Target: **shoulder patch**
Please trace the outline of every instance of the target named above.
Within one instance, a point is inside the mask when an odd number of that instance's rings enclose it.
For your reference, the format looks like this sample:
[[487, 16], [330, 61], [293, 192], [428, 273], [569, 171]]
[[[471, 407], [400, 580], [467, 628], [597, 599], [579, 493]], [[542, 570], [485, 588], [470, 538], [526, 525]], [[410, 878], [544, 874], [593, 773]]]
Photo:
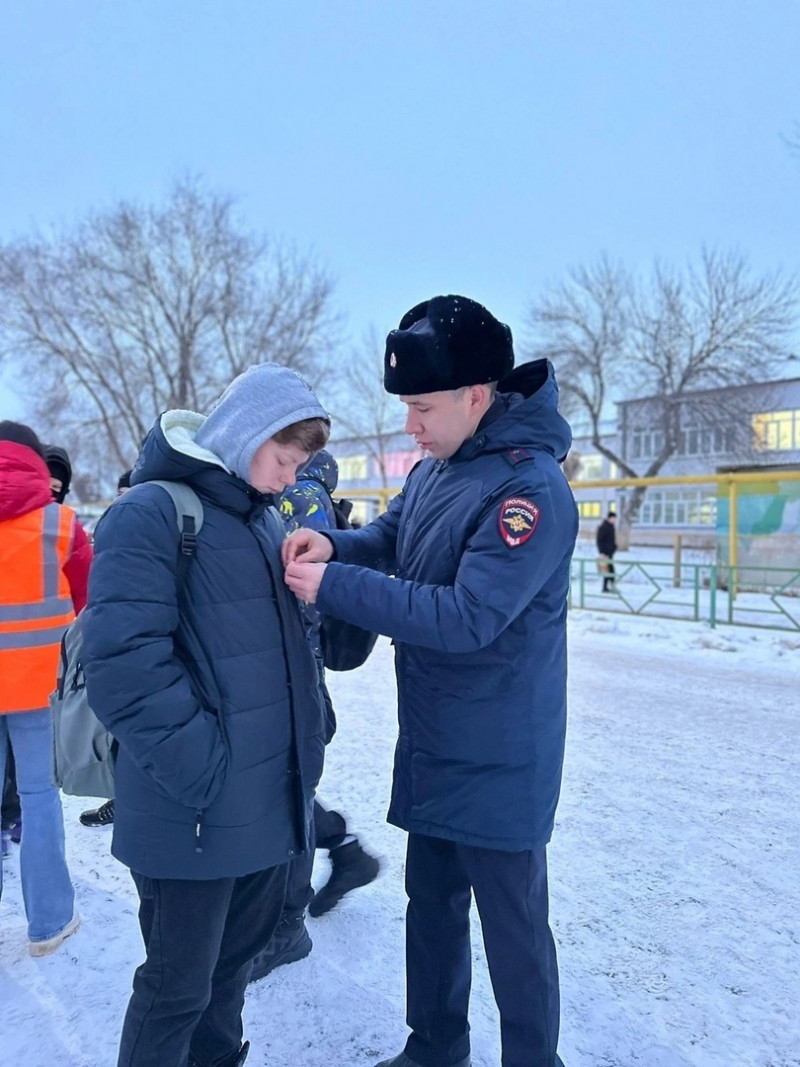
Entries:
[[499, 519], [499, 529], [504, 542], [510, 547], [516, 547], [525, 543], [533, 534], [538, 524], [540, 513], [539, 507], [527, 498], [507, 498], [500, 506]]
[[505, 457], [512, 466], [516, 466], [522, 462], [535, 459], [533, 452], [525, 448], [514, 448], [509, 450], [505, 453]]

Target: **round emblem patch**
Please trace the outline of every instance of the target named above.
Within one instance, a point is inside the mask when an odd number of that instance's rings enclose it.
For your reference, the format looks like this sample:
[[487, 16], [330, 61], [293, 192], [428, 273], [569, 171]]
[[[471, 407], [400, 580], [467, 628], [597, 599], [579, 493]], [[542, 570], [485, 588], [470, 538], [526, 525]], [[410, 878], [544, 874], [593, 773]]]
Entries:
[[525, 498], [509, 498], [500, 506], [499, 527], [503, 540], [510, 547], [516, 547], [526, 542], [533, 534], [538, 523], [540, 511], [536, 504]]

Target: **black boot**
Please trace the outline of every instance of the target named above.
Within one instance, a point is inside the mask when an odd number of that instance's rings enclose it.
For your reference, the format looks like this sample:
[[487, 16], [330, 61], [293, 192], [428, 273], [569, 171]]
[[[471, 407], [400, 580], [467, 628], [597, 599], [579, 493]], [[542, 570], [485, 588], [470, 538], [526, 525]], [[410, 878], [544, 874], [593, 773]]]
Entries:
[[[250, 1045], [246, 1040], [237, 1053], [235, 1053], [233, 1058], [225, 1062], [224, 1067], [242, 1067], [248, 1055]], [[203, 1067], [190, 1053], [188, 1063], [188, 1067]]]
[[280, 966], [297, 961], [308, 956], [312, 949], [313, 943], [306, 929], [303, 914], [282, 917], [267, 947], [254, 958], [250, 982], [256, 981], [264, 977]]
[[113, 824], [114, 820], [114, 799], [112, 798], [98, 808], [85, 811], [79, 817], [81, 824], [88, 827], [99, 827]]
[[321, 916], [336, 906], [343, 896], [355, 888], [367, 885], [377, 877], [380, 869], [380, 862], [364, 850], [356, 839], [329, 851], [332, 869], [329, 881], [314, 895], [308, 909], [310, 914], [315, 917]]

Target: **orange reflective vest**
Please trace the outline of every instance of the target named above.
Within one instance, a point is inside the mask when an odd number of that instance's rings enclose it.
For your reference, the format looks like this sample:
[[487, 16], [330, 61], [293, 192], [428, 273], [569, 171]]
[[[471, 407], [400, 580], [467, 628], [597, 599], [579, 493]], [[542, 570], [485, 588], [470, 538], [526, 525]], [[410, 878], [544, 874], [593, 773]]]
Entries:
[[75, 514], [70, 508], [53, 503], [23, 515], [0, 521], [0, 714], [28, 711], [47, 708], [49, 695], [55, 687], [61, 636], [75, 616], [69, 587], [63, 568], [70, 555], [75, 529]]

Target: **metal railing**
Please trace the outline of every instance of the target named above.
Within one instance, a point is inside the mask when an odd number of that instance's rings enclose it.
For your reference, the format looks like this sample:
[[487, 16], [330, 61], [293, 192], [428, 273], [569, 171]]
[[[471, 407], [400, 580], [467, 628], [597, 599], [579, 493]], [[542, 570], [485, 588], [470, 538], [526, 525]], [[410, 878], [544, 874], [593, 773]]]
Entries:
[[574, 558], [572, 563], [569, 607], [637, 615], [708, 622], [712, 628], [720, 624], [753, 626], [800, 631], [800, 569], [722, 566], [708, 563], [685, 563], [677, 567], [670, 561], [614, 561], [615, 574], [612, 588], [603, 592], [604, 576], [595, 559]]

